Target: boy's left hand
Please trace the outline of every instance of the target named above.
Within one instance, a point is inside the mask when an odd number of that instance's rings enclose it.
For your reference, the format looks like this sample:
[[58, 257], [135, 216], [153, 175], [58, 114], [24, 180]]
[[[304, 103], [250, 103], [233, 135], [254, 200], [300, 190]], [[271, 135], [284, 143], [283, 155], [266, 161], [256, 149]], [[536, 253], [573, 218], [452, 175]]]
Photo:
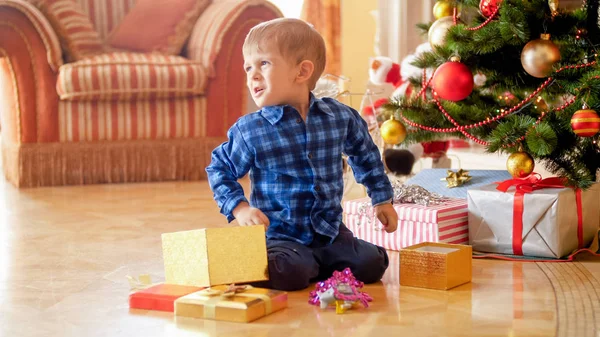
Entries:
[[397, 230], [398, 219], [397, 214], [391, 203], [381, 204], [382, 205], [375, 206], [375, 213], [380, 222], [384, 225], [385, 232], [391, 233]]

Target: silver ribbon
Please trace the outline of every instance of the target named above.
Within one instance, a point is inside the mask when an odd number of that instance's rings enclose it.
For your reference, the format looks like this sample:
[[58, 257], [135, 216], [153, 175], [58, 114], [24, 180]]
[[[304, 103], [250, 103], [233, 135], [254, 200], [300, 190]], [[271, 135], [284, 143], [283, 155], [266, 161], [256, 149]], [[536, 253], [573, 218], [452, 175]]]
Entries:
[[[431, 205], [438, 205], [443, 203], [449, 199], [436, 193], [433, 193], [418, 185], [405, 185], [398, 182], [393, 182], [393, 204], [418, 204], [427, 207]], [[376, 216], [374, 208], [369, 200], [359, 204], [355, 218], [359, 219], [364, 216], [368, 225], [371, 225], [376, 222]], [[380, 224], [374, 228], [376, 230], [380, 230], [384, 227]], [[358, 225], [362, 222], [357, 221]]]

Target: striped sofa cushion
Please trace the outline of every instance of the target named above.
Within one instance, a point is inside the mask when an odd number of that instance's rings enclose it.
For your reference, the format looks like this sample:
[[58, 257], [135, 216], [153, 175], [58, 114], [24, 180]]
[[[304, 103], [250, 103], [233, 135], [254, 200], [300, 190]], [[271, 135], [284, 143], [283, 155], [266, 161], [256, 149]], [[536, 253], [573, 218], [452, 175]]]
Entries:
[[75, 0], [33, 0], [32, 2], [39, 8], [46, 17], [56, 32], [66, 53], [67, 62], [75, 61], [104, 52], [104, 44], [94, 27], [89, 18]]
[[170, 55], [180, 55], [183, 47], [199, 17], [212, 0], [137, 0], [136, 4], [119, 25], [109, 36], [106, 40], [107, 45], [123, 50], [142, 52], [158, 52]]
[[122, 100], [185, 97], [203, 94], [207, 80], [204, 67], [199, 62], [195, 62], [179, 56], [169, 56], [160, 54], [121, 52], [114, 52], [96, 56], [72, 63], [66, 64], [60, 67], [57, 85], [57, 92], [62, 100]]
[[156, 139], [197, 138], [206, 136], [206, 99], [201, 96], [197, 97], [178, 99], [115, 101], [59, 101], [58, 121], [59, 125], [59, 141], [66, 142], [107, 141]]
[[79, 3], [83, 10], [89, 17], [98, 33], [103, 40], [108, 36], [110, 32], [120, 24], [125, 16], [135, 4], [136, 0], [75, 0]]

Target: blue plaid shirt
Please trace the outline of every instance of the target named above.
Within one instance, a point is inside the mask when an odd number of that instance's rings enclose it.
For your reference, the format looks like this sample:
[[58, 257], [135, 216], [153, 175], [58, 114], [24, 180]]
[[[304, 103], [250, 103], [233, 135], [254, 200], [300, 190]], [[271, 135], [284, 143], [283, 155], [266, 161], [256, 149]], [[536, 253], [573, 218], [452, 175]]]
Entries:
[[250, 205], [259, 209], [269, 218], [270, 224], [266, 233], [268, 239], [292, 240], [307, 245], [313, 241], [315, 232], [333, 239], [337, 236], [342, 219], [343, 174], [342, 153], [347, 154], [357, 182], [365, 185], [374, 205], [392, 201], [393, 191], [383, 166], [378, 149], [369, 134], [366, 123], [354, 109], [328, 98], [317, 99], [311, 94], [308, 114], [305, 123], [297, 111], [290, 106], [270, 106], [240, 118], [228, 131], [228, 140], [212, 152], [212, 162], [206, 169], [215, 200], [228, 221], [233, 221], [232, 210], [241, 202], [246, 200], [243, 189], [237, 180], [250, 172], [251, 184]]

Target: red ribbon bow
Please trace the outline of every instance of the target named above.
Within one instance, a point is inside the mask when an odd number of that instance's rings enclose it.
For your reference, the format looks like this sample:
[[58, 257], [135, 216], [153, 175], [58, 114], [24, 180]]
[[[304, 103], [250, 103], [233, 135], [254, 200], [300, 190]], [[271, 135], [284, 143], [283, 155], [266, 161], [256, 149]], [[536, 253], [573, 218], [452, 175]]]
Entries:
[[[522, 244], [523, 246], [523, 222], [524, 200], [524, 195], [540, 189], [551, 188], [567, 188], [567, 180], [562, 178], [553, 177], [542, 179], [540, 174], [535, 173], [525, 178], [510, 179], [502, 182], [496, 182], [498, 185], [496, 189], [503, 192], [507, 192], [510, 187], [515, 186], [516, 190], [514, 195], [513, 214], [513, 254], [518, 255], [523, 255]], [[575, 188], [578, 220], [578, 240], [579, 248], [583, 248], [583, 220], [581, 196], [581, 190]]]
[[535, 173], [525, 178], [519, 178], [511, 179], [501, 182], [497, 182], [497, 190], [505, 192], [512, 186], [516, 187], [517, 191], [525, 193], [530, 193], [535, 190], [547, 188], [563, 188], [567, 187], [567, 180], [562, 178], [553, 177], [542, 179], [540, 174]]

